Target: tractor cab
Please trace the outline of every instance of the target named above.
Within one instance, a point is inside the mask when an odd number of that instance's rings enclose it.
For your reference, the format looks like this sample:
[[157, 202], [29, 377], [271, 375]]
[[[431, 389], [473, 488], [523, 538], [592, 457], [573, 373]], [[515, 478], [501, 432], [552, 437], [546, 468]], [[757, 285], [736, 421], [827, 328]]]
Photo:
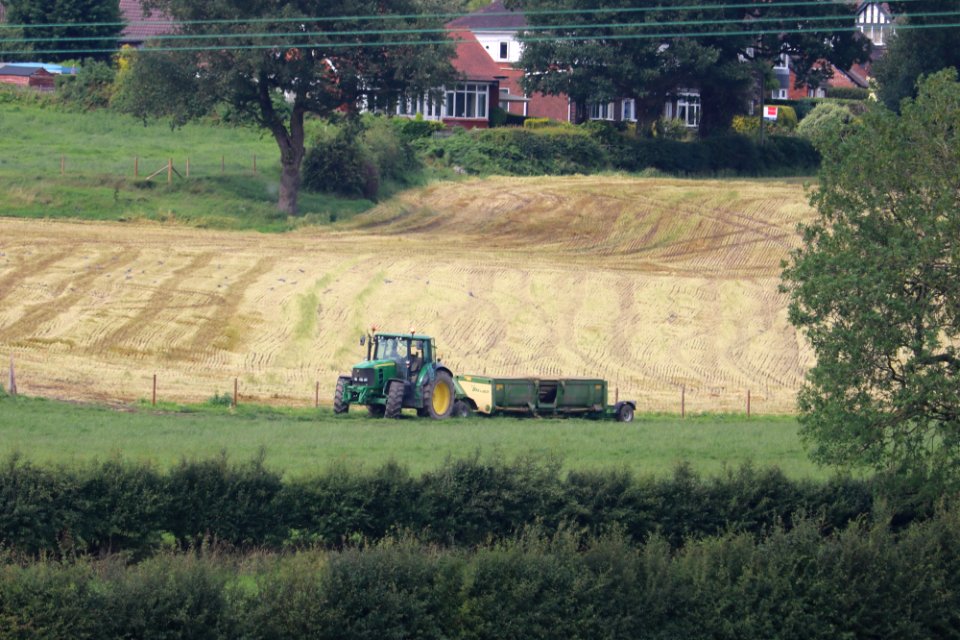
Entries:
[[416, 408], [419, 414], [442, 419], [450, 415], [455, 397], [455, 389], [452, 373], [438, 361], [433, 338], [425, 335], [375, 332], [361, 338], [361, 345], [366, 345], [366, 360], [354, 365], [350, 376], [342, 376], [338, 381], [334, 405], [335, 413], [344, 413], [352, 403], [366, 405], [371, 414], [397, 418], [402, 408]]
[[358, 364], [354, 368], [361, 368], [365, 365], [377, 366], [388, 363], [396, 364], [396, 376], [405, 380], [415, 379], [418, 373], [424, 365], [432, 363], [434, 359], [433, 340], [424, 336], [389, 334], [374, 334], [369, 340], [367, 362]]

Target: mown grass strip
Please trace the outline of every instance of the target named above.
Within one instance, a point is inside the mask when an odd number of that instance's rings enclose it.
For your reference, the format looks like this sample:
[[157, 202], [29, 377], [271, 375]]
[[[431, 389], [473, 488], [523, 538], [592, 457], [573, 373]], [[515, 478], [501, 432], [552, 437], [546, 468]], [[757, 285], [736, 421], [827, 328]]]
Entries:
[[798, 438], [796, 418], [785, 416], [702, 415], [683, 418], [671, 415], [640, 415], [633, 424], [575, 419], [560, 420], [504, 418], [433, 421], [417, 419], [411, 414], [396, 422], [369, 418], [360, 412], [335, 417], [327, 410], [241, 406], [236, 409], [211, 405], [109, 408], [19, 397], [0, 399], [0, 457], [16, 452], [37, 463], [75, 465], [116, 456], [133, 461], [147, 461], [166, 469], [183, 459], [207, 458], [226, 452], [232, 460], [250, 459], [264, 448], [267, 467], [297, 478], [337, 465], [370, 469], [395, 460], [417, 474], [439, 467], [447, 457], [458, 458], [476, 453], [514, 458], [525, 455], [560, 458], [565, 469], [628, 469], [638, 474], [665, 477], [681, 462], [687, 462], [699, 473], [709, 476], [748, 462], [760, 467], [778, 466], [791, 478], [824, 479], [830, 472], [816, 467], [808, 458]]

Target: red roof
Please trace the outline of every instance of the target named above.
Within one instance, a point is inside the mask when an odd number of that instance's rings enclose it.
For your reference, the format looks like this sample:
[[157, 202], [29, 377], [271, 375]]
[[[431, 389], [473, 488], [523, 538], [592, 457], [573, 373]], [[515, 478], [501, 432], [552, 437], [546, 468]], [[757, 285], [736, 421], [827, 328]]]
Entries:
[[467, 80], [484, 81], [492, 81], [500, 77], [507, 76], [508, 72], [502, 69], [490, 56], [469, 30], [453, 30], [449, 32], [451, 38], [457, 41], [457, 48], [456, 57], [452, 64]]
[[122, 19], [127, 23], [123, 30], [120, 41], [130, 43], [140, 43], [157, 36], [173, 32], [175, 30], [175, 26], [171, 19], [158, 11], [146, 14], [139, 0], [120, 0], [120, 8]]

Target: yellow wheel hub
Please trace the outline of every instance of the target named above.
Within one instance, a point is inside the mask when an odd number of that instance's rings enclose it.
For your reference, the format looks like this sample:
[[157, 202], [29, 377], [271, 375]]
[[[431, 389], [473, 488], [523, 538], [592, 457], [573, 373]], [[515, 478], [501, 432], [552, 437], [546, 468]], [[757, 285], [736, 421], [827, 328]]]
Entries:
[[451, 393], [449, 387], [445, 384], [439, 383], [434, 388], [432, 398], [432, 406], [436, 414], [442, 415], [446, 413], [451, 403]]

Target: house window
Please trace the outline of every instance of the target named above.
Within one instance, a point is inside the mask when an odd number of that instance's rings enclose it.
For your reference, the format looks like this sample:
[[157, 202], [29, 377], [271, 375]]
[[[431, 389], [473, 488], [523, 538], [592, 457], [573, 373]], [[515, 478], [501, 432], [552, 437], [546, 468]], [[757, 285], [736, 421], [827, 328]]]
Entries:
[[613, 103], [590, 103], [590, 120], [613, 120], [615, 111]]
[[700, 98], [699, 94], [689, 93], [678, 94], [677, 105], [676, 119], [682, 121], [686, 127], [694, 128], [699, 126], [701, 107]]
[[789, 56], [786, 54], [781, 54], [779, 58], [774, 66], [774, 69], [789, 69]]
[[398, 103], [396, 109], [396, 114], [402, 116], [414, 116], [421, 113], [425, 119], [439, 119], [441, 112], [441, 104], [429, 96], [425, 95], [423, 96], [409, 97], [401, 98]]
[[780, 88], [771, 92], [771, 98], [775, 100], [784, 100], [788, 99], [788, 90], [784, 88]]
[[488, 95], [489, 87], [485, 84], [466, 83], [457, 85], [454, 89], [445, 91], [445, 116], [455, 118], [487, 118]]
[[499, 55], [500, 59], [507, 59], [509, 50], [508, 42], [499, 42]]
[[636, 105], [634, 99], [625, 99], [622, 103], [622, 121], [636, 121]]

